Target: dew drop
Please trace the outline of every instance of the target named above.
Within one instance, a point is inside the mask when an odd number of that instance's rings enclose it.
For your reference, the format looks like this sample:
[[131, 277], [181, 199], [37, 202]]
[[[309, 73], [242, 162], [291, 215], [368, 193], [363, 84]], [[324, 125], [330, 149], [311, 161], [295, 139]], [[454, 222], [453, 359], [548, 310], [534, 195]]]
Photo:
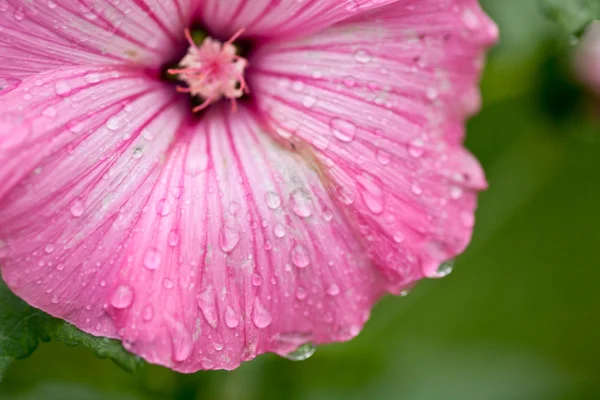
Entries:
[[367, 176], [360, 175], [356, 177], [358, 184], [360, 193], [367, 208], [374, 214], [381, 214], [384, 209], [384, 198], [383, 191], [378, 183], [373, 179]]
[[296, 298], [299, 300], [305, 300], [308, 294], [306, 289], [302, 287], [298, 287], [296, 291]]
[[300, 346], [295, 350], [285, 355], [285, 359], [286, 358], [293, 361], [302, 361], [307, 359], [311, 357], [316, 351], [316, 345], [310, 342], [304, 344]]
[[292, 261], [297, 267], [302, 268], [307, 267], [310, 263], [310, 254], [308, 249], [304, 245], [298, 244], [292, 248], [291, 253], [291, 257]]
[[333, 135], [339, 140], [347, 143], [353, 141], [356, 135], [356, 125], [352, 122], [336, 117], [331, 119], [330, 124], [330, 128]]
[[112, 296], [110, 302], [113, 307], [117, 309], [124, 309], [128, 307], [132, 304], [134, 296], [134, 291], [132, 287], [128, 285], [124, 284], [117, 287]]
[[162, 216], [166, 216], [170, 213], [171, 209], [171, 206], [166, 199], [162, 199], [157, 202], [156, 207], [156, 211], [158, 215]]
[[174, 286], [174, 285], [173, 281], [169, 278], [164, 278], [163, 283], [164, 288], [168, 290], [172, 289]]
[[229, 306], [228, 305], [225, 311], [224, 316], [225, 325], [231, 329], [236, 328], [239, 324], [239, 320], [234, 310]]
[[285, 228], [282, 224], [278, 223], [273, 227], [273, 232], [275, 236], [279, 238], [283, 238], [284, 237], [286, 233], [286, 229]]
[[145, 307], [142, 312], [142, 319], [147, 322], [151, 321], [154, 317], [154, 308], [150, 305], [149, 305]]
[[208, 324], [214, 328], [217, 328], [218, 320], [216, 308], [215, 292], [213, 286], [209, 285], [204, 291], [197, 295], [197, 304]]
[[135, 159], [140, 159], [142, 157], [143, 153], [143, 149], [139, 147], [136, 147], [133, 152], [132, 158], [133, 157]]
[[219, 351], [223, 350], [224, 346], [222, 343], [219, 343], [215, 342], [214, 341], [213, 346], [216, 351]]
[[159, 268], [161, 261], [161, 256], [157, 249], [150, 249], [146, 254], [144, 258], [144, 265], [147, 269], [152, 270], [156, 270]]
[[101, 81], [101, 78], [99, 74], [97, 73], [89, 73], [84, 76], [84, 79], [89, 83], [97, 83]]
[[281, 203], [282, 203], [281, 198], [276, 192], [270, 191], [265, 194], [265, 201], [267, 205], [269, 208], [274, 210], [280, 207]]
[[345, 76], [342, 81], [344, 85], [350, 88], [354, 87], [356, 84], [357, 83], [355, 78], [352, 76]]
[[330, 285], [327, 290], [327, 294], [331, 296], [337, 296], [339, 293], [340, 295], [340, 289], [338, 285], [334, 283]]
[[304, 95], [303, 101], [302, 103], [305, 108], [312, 108], [317, 102], [317, 98], [313, 96], [307, 95], [305, 97]]
[[239, 242], [240, 238], [240, 234], [237, 230], [226, 227], [222, 227], [219, 238], [219, 245], [221, 249], [224, 253], [230, 253], [235, 249]]
[[120, 124], [120, 122], [119, 118], [112, 116], [114, 117], [110, 117], [106, 122], [106, 128], [111, 131], [115, 131], [119, 128]]
[[422, 190], [420, 186], [418, 184], [414, 183], [413, 183], [411, 187], [411, 191], [416, 195], [420, 195], [422, 194]]
[[178, 322], [175, 328], [172, 333], [172, 344], [173, 346], [172, 357], [175, 362], [182, 362], [186, 360], [191, 356], [193, 348], [193, 339], [191, 335], [184, 325]]
[[69, 83], [66, 81], [60, 81], [55, 83], [55, 90], [56, 94], [60, 96], [64, 96], [65, 95], [71, 91], [71, 87]]
[[424, 153], [423, 142], [420, 140], [414, 140], [409, 144], [408, 149], [409, 153], [412, 157], [417, 158], [421, 157]]
[[393, 238], [394, 242], [398, 243], [402, 243], [405, 239], [404, 235], [402, 233], [398, 232], [396, 232], [395, 234], [394, 232]]
[[312, 197], [310, 193], [306, 189], [302, 188], [298, 188], [291, 192], [290, 197], [290, 205], [294, 213], [300, 217], [306, 218], [312, 215], [314, 210], [314, 205]]
[[251, 282], [252, 286], [258, 287], [259, 286], [262, 284], [262, 278], [259, 274], [255, 273], [253, 273], [251, 277]]
[[44, 249], [44, 251], [48, 254], [54, 252], [55, 248], [56, 247], [52, 244], [47, 244]]
[[70, 213], [71, 211], [71, 215], [77, 218], [81, 217], [85, 211], [85, 207], [82, 200], [77, 199], [72, 202], [70, 207], [69, 208]]
[[252, 314], [252, 318], [253, 322], [257, 328], [262, 329], [267, 327], [271, 324], [272, 320], [272, 316], [264, 307], [260, 302], [258, 298], [255, 299], [254, 308]]
[[437, 272], [437, 276], [440, 277], [444, 277], [449, 275], [453, 270], [455, 263], [456, 262], [452, 259], [444, 262], [438, 267]]
[[368, 63], [372, 60], [372, 56], [368, 51], [364, 50], [359, 50], [354, 53], [354, 59], [358, 62], [364, 64]]

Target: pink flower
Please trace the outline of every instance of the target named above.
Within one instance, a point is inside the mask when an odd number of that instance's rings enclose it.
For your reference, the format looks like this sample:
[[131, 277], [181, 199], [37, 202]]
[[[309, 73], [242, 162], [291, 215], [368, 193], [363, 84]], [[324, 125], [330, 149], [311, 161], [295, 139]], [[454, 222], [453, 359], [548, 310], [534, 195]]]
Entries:
[[[0, 259], [4, 281], [25, 301], [94, 335], [120, 338], [128, 349], [148, 360], [183, 372], [219, 368], [231, 369], [263, 352], [288, 353], [304, 343], [345, 341], [359, 334], [375, 302], [387, 292], [398, 293], [424, 277], [439, 277], [438, 266], [463, 251], [471, 237], [477, 192], [487, 186], [478, 162], [463, 148], [464, 121], [479, 105], [477, 85], [485, 48], [494, 42], [498, 31], [473, 0], [203, 0], [116, 0], [0, 0], [0, 79], [7, 86], [0, 94]], [[186, 28], [203, 26], [212, 36], [199, 43], [186, 41]], [[180, 79], [178, 83], [162, 78], [168, 69]], [[222, 44], [242, 29], [241, 38]]]

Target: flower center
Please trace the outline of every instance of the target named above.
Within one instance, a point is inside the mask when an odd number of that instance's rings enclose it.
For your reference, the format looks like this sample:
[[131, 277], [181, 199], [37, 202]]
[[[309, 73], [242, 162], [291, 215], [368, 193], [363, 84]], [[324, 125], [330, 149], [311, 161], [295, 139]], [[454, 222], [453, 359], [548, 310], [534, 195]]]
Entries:
[[178, 79], [186, 83], [188, 87], [178, 86], [177, 91], [184, 93], [188, 93], [192, 96], [197, 96], [204, 100], [201, 104], [193, 108], [193, 112], [201, 111], [213, 103], [225, 98], [230, 99], [233, 110], [237, 109], [237, 99], [249, 92], [244, 76], [244, 72], [248, 64], [247, 60], [237, 54], [237, 50], [233, 43], [243, 33], [243, 29], [239, 31], [230, 39], [224, 43], [207, 36], [199, 46], [195, 43], [189, 30], [186, 28], [185, 35], [190, 46], [186, 55], [179, 63], [178, 68], [168, 70], [168, 74], [176, 74]]

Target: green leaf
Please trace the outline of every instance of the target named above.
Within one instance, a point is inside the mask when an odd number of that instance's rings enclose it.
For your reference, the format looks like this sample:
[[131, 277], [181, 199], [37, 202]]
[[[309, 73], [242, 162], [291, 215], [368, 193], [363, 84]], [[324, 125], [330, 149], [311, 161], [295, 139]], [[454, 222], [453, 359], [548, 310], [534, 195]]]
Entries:
[[581, 35], [589, 23], [596, 19], [600, 19], [600, 0], [542, 0], [544, 8], [549, 17], [555, 21], [565, 29], [567, 33], [579, 36]]
[[33, 353], [41, 341], [59, 340], [70, 346], [84, 346], [95, 352], [98, 357], [111, 359], [121, 367], [130, 372], [136, 372], [142, 364], [141, 359], [127, 352], [118, 341], [105, 338], [94, 337], [81, 331], [72, 325], [62, 320], [53, 317], [28, 305], [12, 293], [5, 283], [0, 278], [0, 382], [5, 372], [13, 360], [26, 358]]

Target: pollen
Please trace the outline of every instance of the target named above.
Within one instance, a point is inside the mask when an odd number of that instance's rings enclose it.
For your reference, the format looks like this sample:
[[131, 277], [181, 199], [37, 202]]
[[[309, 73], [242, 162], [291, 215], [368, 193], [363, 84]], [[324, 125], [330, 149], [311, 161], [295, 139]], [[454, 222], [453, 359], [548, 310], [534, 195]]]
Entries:
[[186, 55], [179, 63], [179, 68], [167, 70], [171, 74], [177, 75], [179, 80], [185, 82], [188, 86], [178, 86], [177, 91], [204, 99], [202, 103], [194, 108], [192, 112], [198, 112], [206, 108], [211, 104], [225, 98], [230, 100], [234, 111], [237, 109], [237, 100], [249, 91], [244, 76], [245, 69], [248, 65], [248, 61], [237, 54], [237, 50], [233, 43], [243, 33], [243, 29], [239, 31], [230, 39], [224, 43], [210, 37], [206, 37], [200, 46], [195, 43], [189, 30], [186, 28], [185, 35], [190, 46]]

